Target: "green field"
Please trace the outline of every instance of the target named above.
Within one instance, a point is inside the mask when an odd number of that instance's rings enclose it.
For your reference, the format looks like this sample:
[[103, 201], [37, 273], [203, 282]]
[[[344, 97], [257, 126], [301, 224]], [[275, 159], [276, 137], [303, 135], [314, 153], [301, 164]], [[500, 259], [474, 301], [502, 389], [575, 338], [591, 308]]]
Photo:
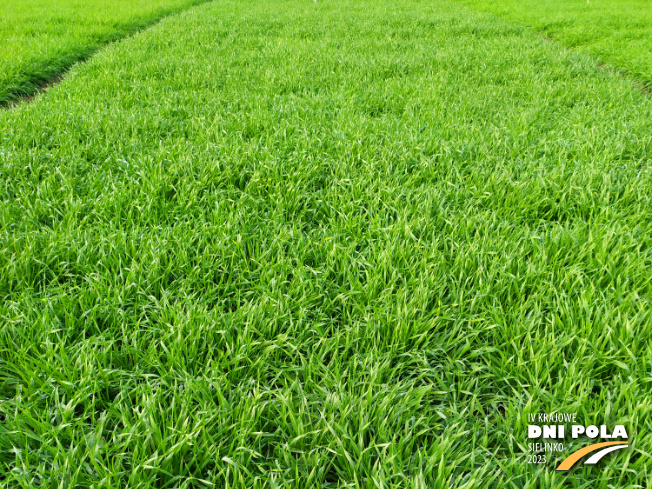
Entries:
[[[0, 113], [0, 487], [123, 488], [647, 488], [652, 484], [652, 178], [652, 100], [636, 82], [599, 67], [600, 59], [537, 36], [527, 27], [448, 1], [226, 0], [193, 7], [94, 54], [44, 95]], [[552, 453], [545, 464], [528, 464], [527, 413], [574, 412], [583, 424], [627, 425], [631, 446], [593, 466], [581, 465], [568, 474], [553, 470], [566, 455]]]
[[35, 94], [41, 87], [60, 75], [75, 62], [86, 58], [108, 42], [120, 39], [152, 23], [163, 16], [198, 3], [203, 0], [140, 0], [128, 2], [123, 0], [4, 0], [0, 4], [0, 108], [11, 101]]
[[497, 1], [487, 0], [460, 0], [465, 4], [532, 28], [550, 38], [558, 41], [567, 46], [585, 51], [593, 55], [597, 60], [608, 64], [644, 83], [648, 89], [652, 88], [652, 3], [646, 0], [504, 0]]

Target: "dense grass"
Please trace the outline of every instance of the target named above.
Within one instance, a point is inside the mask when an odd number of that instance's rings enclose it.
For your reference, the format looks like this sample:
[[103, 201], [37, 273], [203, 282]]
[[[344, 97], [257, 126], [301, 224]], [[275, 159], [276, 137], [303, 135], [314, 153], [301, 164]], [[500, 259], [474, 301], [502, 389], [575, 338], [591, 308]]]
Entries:
[[108, 42], [119, 39], [148, 25], [165, 15], [198, 3], [203, 0], [140, 0], [127, 2], [123, 0], [3, 0], [0, 6], [0, 107], [15, 99], [36, 93], [40, 87], [54, 79], [76, 62], [87, 57]]
[[[45, 95], [0, 116], [0, 471], [4, 487], [214, 487], [623, 488], [650, 487], [651, 397], [652, 185], [649, 168], [652, 145], [652, 101], [626, 80], [600, 70], [593, 59], [533, 36], [528, 31], [449, 3], [378, 0], [362, 2], [261, 0], [212, 2], [167, 19], [151, 29], [100, 52]], [[540, 466], [526, 464], [526, 413], [573, 411], [583, 423], [626, 424], [632, 447], [594, 467], [582, 466], [568, 476], [553, 473], [563, 454]]]
[[646, 85], [648, 89], [652, 88], [652, 3], [646, 0], [502, 0], [498, 1], [484, 0], [462, 0], [466, 5], [499, 15], [504, 18], [520, 24], [529, 26], [566, 45], [592, 54], [599, 60], [606, 62], [622, 71], [635, 77]]

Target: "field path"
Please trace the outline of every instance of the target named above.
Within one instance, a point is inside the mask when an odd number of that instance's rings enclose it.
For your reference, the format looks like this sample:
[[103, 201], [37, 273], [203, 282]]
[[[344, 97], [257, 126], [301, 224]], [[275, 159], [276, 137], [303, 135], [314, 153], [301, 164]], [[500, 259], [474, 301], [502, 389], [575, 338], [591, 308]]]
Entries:
[[649, 91], [652, 87], [652, 3], [642, 0], [504, 0], [496, 1], [474, 0], [459, 0], [462, 4], [497, 15], [503, 19], [532, 28], [537, 32], [570, 48], [589, 53], [598, 61], [638, 81]]
[[120, 40], [154, 24], [162, 18], [208, 0], [137, 0], [133, 1], [115, 0], [3, 0], [0, 15], [0, 109], [12, 106], [21, 101], [27, 100], [59, 81], [68, 69], [76, 63], [87, 59], [108, 43]]

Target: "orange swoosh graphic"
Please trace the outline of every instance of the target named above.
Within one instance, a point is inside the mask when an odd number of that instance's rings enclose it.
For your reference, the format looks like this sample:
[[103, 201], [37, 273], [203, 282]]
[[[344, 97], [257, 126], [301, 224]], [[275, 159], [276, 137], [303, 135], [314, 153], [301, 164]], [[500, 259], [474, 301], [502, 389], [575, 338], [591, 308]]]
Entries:
[[569, 469], [581, 458], [585, 455], [589, 453], [597, 450], [601, 448], [616, 445], [628, 445], [628, 442], [604, 442], [587, 446], [573, 453], [562, 462], [556, 469], [558, 471], [564, 471]]

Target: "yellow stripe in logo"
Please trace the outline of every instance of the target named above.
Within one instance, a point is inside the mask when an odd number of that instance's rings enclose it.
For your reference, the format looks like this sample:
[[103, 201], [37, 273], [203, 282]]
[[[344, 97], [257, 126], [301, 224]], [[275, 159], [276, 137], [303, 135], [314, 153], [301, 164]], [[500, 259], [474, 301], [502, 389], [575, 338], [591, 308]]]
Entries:
[[619, 445], [627, 446], [629, 442], [604, 442], [591, 445], [583, 448], [573, 453], [568, 457], [557, 467], [556, 471], [563, 471], [568, 470], [581, 458], [585, 455], [592, 452], [604, 447]]

